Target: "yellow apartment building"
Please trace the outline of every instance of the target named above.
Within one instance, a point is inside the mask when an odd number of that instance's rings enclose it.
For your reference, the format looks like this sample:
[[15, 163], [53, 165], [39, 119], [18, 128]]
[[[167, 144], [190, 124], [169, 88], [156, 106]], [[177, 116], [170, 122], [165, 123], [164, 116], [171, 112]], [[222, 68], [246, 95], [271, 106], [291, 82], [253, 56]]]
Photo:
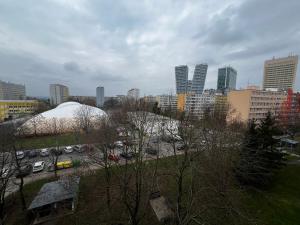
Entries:
[[287, 93], [283, 91], [271, 91], [252, 89], [245, 89], [243, 90], [238, 90], [230, 91], [227, 96], [229, 104], [232, 110], [231, 118], [246, 122], [251, 119], [261, 119], [265, 118], [269, 110], [274, 116], [278, 116], [282, 106], [282, 103], [287, 99]]
[[32, 100], [0, 100], [0, 122], [4, 121], [6, 119], [13, 118], [17, 118], [25, 115], [29, 115], [33, 113], [37, 109], [38, 105], [38, 101]]

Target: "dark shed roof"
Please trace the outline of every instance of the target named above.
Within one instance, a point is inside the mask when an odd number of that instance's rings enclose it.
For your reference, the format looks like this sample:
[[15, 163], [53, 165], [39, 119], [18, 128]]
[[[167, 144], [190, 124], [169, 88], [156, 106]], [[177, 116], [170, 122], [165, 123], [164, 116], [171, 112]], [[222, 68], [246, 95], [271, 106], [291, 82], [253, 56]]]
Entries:
[[285, 138], [286, 139], [281, 139], [281, 141], [286, 143], [295, 145], [299, 143], [298, 141], [293, 140]]
[[74, 179], [70, 179], [60, 180], [44, 184], [37, 195], [32, 202], [27, 210], [31, 210], [46, 205], [72, 198], [76, 198], [80, 179], [78, 177]]

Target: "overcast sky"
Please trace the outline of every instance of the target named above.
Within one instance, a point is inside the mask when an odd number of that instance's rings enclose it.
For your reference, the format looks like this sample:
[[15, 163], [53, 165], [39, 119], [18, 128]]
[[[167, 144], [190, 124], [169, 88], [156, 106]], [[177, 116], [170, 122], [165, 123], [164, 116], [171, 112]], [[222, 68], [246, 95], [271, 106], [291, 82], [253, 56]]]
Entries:
[[[129, 88], [137, 87], [141, 89], [141, 94], [159, 94], [175, 92], [174, 66], [185, 64], [189, 66], [190, 79], [192, 78], [194, 67], [196, 63], [208, 63], [208, 71], [205, 88], [216, 88], [218, 66], [231, 65], [238, 70], [237, 88], [244, 87], [249, 83], [261, 85], [262, 81], [264, 60], [275, 57], [284, 57], [291, 53], [300, 54], [300, 0], [170, 0], [119, 0], [5, 0], [0, 0], [0, 80], [26, 84], [27, 96], [49, 96], [49, 83], [60, 83], [69, 86], [71, 95], [95, 95], [96, 86], [104, 86], [106, 96], [125, 94]], [[295, 88], [300, 89], [299, 66]]]

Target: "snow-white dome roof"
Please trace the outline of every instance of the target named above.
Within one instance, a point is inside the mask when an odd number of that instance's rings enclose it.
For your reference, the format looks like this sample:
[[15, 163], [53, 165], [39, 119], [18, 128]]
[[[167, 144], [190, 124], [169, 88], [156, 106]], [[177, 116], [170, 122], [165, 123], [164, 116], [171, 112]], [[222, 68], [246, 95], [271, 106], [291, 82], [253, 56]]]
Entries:
[[35, 116], [27, 121], [23, 124], [23, 128], [25, 128], [26, 132], [30, 134], [37, 133], [44, 134], [49, 133], [53, 133], [53, 127], [54, 127], [53, 123], [58, 123], [54, 126], [58, 126], [62, 127], [62, 132], [71, 131], [74, 127], [78, 125], [78, 121], [77, 118], [80, 117], [80, 113], [84, 114], [89, 116], [91, 120], [95, 120], [99, 118], [106, 118], [107, 114], [102, 110], [98, 108], [78, 103], [79, 102], [66, 102], [59, 105], [55, 108], [44, 112]]
[[71, 102], [66, 102], [59, 105], [55, 108], [51, 110], [41, 113], [40, 115], [47, 119], [53, 118], [60, 119], [74, 119], [74, 118], [80, 109], [80, 108], [85, 107], [90, 111], [91, 116], [107, 116], [107, 114], [102, 110], [98, 108], [82, 104], [81, 104], [77, 102], [73, 102], [69, 101]]

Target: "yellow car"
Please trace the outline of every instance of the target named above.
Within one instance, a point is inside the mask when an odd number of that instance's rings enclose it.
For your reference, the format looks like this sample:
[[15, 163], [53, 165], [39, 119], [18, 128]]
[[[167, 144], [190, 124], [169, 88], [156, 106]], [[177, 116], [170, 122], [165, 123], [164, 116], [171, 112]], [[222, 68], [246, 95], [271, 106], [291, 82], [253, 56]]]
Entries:
[[73, 165], [72, 161], [68, 160], [69, 161], [62, 161], [57, 163], [57, 169], [62, 169], [71, 168]]

